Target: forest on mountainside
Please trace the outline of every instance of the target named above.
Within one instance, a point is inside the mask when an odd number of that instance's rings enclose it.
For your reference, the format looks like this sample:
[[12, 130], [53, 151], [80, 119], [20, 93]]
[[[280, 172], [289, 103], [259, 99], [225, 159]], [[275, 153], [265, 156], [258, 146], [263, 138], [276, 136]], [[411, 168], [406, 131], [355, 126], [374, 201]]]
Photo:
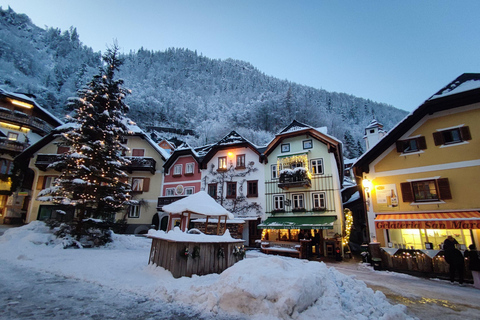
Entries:
[[[188, 138], [187, 142], [194, 146], [216, 142], [233, 129], [254, 143], [261, 145], [268, 143], [274, 135], [294, 119], [314, 127], [327, 127], [329, 134], [344, 142], [345, 156], [350, 159], [359, 156], [362, 152], [364, 129], [374, 117], [388, 130], [406, 116], [407, 112], [386, 104], [376, 102], [344, 93], [331, 92], [302, 85], [268, 76], [247, 62], [231, 59], [221, 60], [208, 58], [190, 49], [172, 48], [162, 51], [153, 51], [141, 48], [136, 51], [123, 54], [124, 63], [118, 74], [125, 82], [125, 88], [132, 90], [126, 101], [130, 108], [128, 116], [142, 128], [149, 126], [159, 126], [194, 130], [198, 136]], [[75, 27], [63, 31], [57, 28], [41, 28], [34, 25], [27, 15], [15, 13], [12, 9], [0, 9], [0, 88], [13, 92], [33, 94], [40, 105], [62, 119], [69, 113], [66, 101], [91, 80], [101, 64], [101, 54], [81, 42]]]

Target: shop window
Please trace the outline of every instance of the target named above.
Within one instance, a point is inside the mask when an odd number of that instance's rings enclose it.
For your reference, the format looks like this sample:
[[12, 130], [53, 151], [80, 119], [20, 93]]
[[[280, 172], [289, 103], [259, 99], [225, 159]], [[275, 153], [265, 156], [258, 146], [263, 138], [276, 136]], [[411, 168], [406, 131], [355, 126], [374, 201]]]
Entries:
[[137, 157], [144, 157], [144, 151], [146, 150], [142, 149], [132, 149], [132, 156]]
[[131, 205], [129, 206], [128, 217], [131, 218], [139, 218], [140, 216], [140, 206], [138, 205]]
[[218, 160], [218, 170], [221, 171], [226, 171], [227, 169], [227, 157], [219, 157]]
[[314, 159], [310, 160], [311, 168], [311, 173], [314, 175], [320, 175], [324, 173], [323, 164], [323, 159], [319, 158], [321, 159]]
[[217, 185], [216, 183], [214, 184], [208, 184], [208, 193], [212, 198], [216, 199], [217, 197]]
[[441, 145], [446, 145], [460, 143], [464, 141], [471, 140], [471, 136], [470, 131], [468, 126], [464, 126], [462, 127], [454, 128], [443, 130], [438, 131], [433, 133], [434, 142], [436, 146]]
[[232, 199], [230, 198], [236, 198], [236, 189], [237, 183], [235, 182], [227, 182], [227, 191], [226, 198]]
[[426, 149], [426, 142], [425, 137], [422, 136], [420, 137], [404, 140], [400, 140], [396, 142], [396, 146], [397, 152], [402, 153], [406, 153], [415, 152]]
[[313, 206], [313, 210], [325, 210], [326, 206], [325, 195], [324, 191], [320, 193], [313, 193], [312, 196]]
[[254, 181], [247, 181], [247, 197], [258, 197], [258, 181], [256, 180]]
[[240, 154], [242, 155], [237, 155], [236, 158], [236, 168], [239, 169], [244, 169], [245, 167], [245, 154]]
[[448, 178], [443, 178], [441, 179], [432, 179], [426, 180], [401, 183], [401, 186], [403, 202], [428, 202], [452, 199]]
[[138, 178], [134, 177], [133, 179], [132, 177], [132, 182], [131, 189], [132, 187], [132, 192], [148, 192], [149, 190], [149, 188], [150, 178]]

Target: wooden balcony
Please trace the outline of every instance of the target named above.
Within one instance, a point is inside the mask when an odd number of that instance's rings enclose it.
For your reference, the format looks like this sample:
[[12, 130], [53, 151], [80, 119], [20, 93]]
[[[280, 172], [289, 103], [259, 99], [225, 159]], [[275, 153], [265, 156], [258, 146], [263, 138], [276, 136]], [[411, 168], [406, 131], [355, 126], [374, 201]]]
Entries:
[[147, 157], [124, 157], [131, 162], [130, 163], [130, 164], [126, 166], [122, 166], [122, 168], [120, 169], [127, 171], [128, 173], [132, 173], [134, 171], [148, 171], [154, 174], [156, 169], [156, 163], [155, 159]]
[[61, 155], [57, 154], [38, 154], [35, 162], [35, 166], [39, 169], [43, 171], [46, 171], [48, 166], [49, 165], [61, 159]]
[[0, 150], [3, 150], [10, 151], [16, 154], [23, 152], [29, 145], [26, 143], [19, 142], [17, 141], [9, 140], [5, 138], [0, 138]]
[[21, 112], [11, 111], [4, 108], [0, 108], [0, 120], [9, 122], [17, 125], [24, 126], [28, 127], [35, 131], [40, 131], [44, 136], [54, 129], [54, 127], [50, 125], [46, 122], [39, 118], [30, 116], [26, 114]]

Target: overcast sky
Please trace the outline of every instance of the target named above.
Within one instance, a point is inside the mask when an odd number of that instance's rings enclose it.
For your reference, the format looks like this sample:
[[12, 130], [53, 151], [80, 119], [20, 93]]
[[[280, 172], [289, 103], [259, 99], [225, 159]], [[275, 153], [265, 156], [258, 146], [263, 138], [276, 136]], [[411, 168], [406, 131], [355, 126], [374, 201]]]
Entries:
[[72, 26], [76, 27], [82, 42], [96, 51], [102, 51], [116, 39], [123, 52], [135, 51], [142, 47], [152, 50], [164, 50], [170, 47], [188, 48], [211, 58], [245, 60], [268, 75], [316, 88], [346, 93], [384, 103], [410, 111], [417, 107], [437, 91], [461, 74], [467, 72], [480, 72], [480, 1], [409, 0], [395, 1], [343, 1], [225, 0], [170, 0], [84, 0], [80, 1], [58, 0], [0, 0], [3, 9], [10, 7], [18, 13], [26, 13], [38, 27], [54, 27], [66, 30]]

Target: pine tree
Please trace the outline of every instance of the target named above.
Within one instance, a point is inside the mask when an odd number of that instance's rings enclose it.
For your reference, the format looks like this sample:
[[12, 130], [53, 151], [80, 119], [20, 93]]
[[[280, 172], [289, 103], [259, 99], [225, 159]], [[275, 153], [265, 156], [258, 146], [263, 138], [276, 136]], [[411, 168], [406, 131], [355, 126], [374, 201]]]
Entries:
[[349, 130], [346, 130], [344, 136], [344, 154], [346, 158], [355, 158], [356, 154], [356, 150], [355, 141]]
[[129, 162], [121, 155], [127, 148], [120, 143], [127, 132], [128, 119], [124, 116], [129, 108], [123, 101], [125, 97], [129, 92], [122, 87], [123, 81], [114, 79], [115, 72], [119, 70], [121, 63], [119, 58], [118, 47], [115, 45], [107, 50], [103, 57], [104, 64], [86, 87], [78, 91], [78, 97], [70, 99], [75, 111], [67, 130], [60, 135], [62, 145], [70, 147], [69, 151], [63, 155], [60, 160], [50, 165], [50, 168], [61, 170], [62, 174], [56, 179], [55, 186], [50, 192], [55, 203], [75, 205], [80, 222], [85, 215], [108, 220], [114, 219], [114, 214], [123, 208], [129, 198], [128, 194], [129, 186], [126, 182], [127, 174], [120, 169]]

